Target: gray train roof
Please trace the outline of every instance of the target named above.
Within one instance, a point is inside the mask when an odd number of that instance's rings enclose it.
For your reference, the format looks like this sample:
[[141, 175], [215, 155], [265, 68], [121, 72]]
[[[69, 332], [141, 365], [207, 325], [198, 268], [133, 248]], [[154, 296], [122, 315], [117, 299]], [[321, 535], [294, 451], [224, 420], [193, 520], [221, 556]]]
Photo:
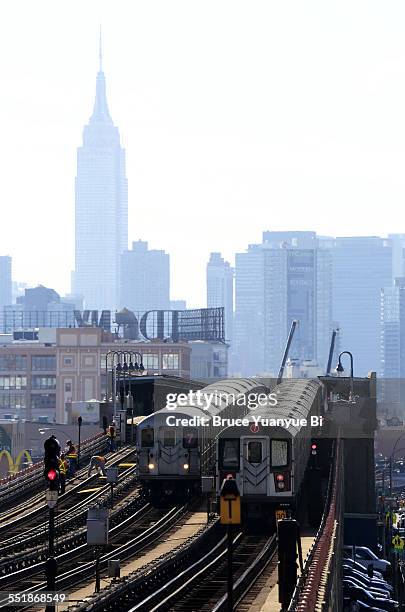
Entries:
[[[269, 392], [261, 380], [252, 378], [235, 378], [217, 381], [199, 390], [191, 392], [191, 397], [194, 398], [194, 403], [177, 405], [174, 409], [163, 408], [147, 416], [146, 415], [139, 425], [145, 426], [148, 422], [153, 421], [154, 417], [163, 415], [166, 417], [172, 415], [180, 418], [190, 416], [203, 416], [208, 418], [212, 416], [220, 414], [227, 406], [232, 404], [235, 398], [251, 393], [262, 393]], [[199, 394], [204, 395], [203, 406], [197, 405]], [[227, 395], [227, 399], [223, 396]]]
[[[272, 405], [269, 399], [266, 404], [259, 406], [255, 409], [251, 410], [244, 418], [249, 420], [249, 422], [254, 422], [253, 416], [268, 419], [307, 419], [310, 414], [315, 399], [319, 391], [323, 386], [322, 382], [317, 379], [296, 379], [284, 380], [271, 391], [277, 395], [277, 405]], [[302, 426], [291, 424], [287, 431], [293, 438], [300, 430]], [[227, 430], [224, 430], [221, 435], [227, 435]], [[233, 429], [231, 426], [228, 430]]]

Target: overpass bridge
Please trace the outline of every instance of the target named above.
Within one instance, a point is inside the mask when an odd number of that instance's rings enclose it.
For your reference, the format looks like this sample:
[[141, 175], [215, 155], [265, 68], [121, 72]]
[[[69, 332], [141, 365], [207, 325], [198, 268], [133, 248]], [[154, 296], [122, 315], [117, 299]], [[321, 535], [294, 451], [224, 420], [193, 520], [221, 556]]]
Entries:
[[343, 545], [364, 545], [376, 550], [377, 540], [377, 525], [375, 479], [374, 437], [377, 426], [376, 411], [376, 377], [374, 372], [367, 378], [320, 377], [327, 389], [327, 402], [323, 437], [332, 441], [332, 452], [324, 461], [329, 463], [329, 478], [323, 514], [320, 525], [304, 564], [304, 570], [299, 578], [288, 610], [292, 612], [330, 611], [337, 612], [343, 611], [343, 598], [341, 569]]

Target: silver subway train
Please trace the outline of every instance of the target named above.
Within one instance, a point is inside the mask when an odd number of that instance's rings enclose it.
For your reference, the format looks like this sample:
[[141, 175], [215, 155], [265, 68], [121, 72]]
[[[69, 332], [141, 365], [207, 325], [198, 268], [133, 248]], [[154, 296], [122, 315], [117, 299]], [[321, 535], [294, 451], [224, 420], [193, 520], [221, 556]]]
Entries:
[[216, 440], [221, 431], [236, 419], [240, 418], [249, 413], [257, 395], [264, 397], [270, 395], [270, 389], [259, 379], [226, 379], [185, 395], [178, 395], [176, 400], [165, 408], [141, 419], [136, 429], [136, 441], [140, 483], [154, 501], [177, 495], [185, 497], [200, 490], [202, 475], [213, 475], [215, 470], [216, 456]]
[[217, 442], [216, 479], [218, 496], [223, 479], [230, 475], [236, 479], [241, 497], [242, 505], [247, 512], [269, 513], [269, 504], [294, 508], [302, 491], [306, 470], [309, 462], [316, 453], [313, 442], [321, 428], [325, 401], [324, 388], [319, 379], [293, 379], [284, 381], [274, 389], [278, 403], [270, 402], [251, 411], [242, 427], [227, 427], [220, 432]]

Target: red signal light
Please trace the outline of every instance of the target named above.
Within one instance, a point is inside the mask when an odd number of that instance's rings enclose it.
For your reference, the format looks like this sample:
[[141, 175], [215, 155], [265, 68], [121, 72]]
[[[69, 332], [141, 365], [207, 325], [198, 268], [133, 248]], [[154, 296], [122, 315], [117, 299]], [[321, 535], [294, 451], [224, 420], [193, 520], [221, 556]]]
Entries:
[[317, 448], [317, 444], [315, 443], [314, 443], [311, 445], [311, 449], [314, 450], [318, 449]]
[[279, 483], [280, 482], [284, 481], [284, 475], [282, 474], [277, 474], [276, 479]]
[[53, 469], [50, 469], [47, 474], [47, 479], [50, 481], [52, 481], [56, 480], [57, 476], [57, 472]]

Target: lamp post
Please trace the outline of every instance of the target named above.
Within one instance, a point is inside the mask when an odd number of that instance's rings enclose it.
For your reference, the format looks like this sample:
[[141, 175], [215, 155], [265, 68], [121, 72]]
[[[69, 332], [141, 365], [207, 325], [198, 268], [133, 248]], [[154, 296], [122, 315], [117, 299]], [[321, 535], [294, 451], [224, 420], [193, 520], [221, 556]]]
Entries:
[[353, 400], [354, 394], [354, 387], [353, 389], [354, 384], [353, 380], [354, 376], [353, 371], [354, 370], [353, 366], [354, 362], [352, 353], [349, 351], [343, 351], [339, 354], [338, 359], [338, 363], [335, 370], [338, 374], [340, 374], [345, 371], [344, 370], [341, 359], [343, 355], [347, 354], [350, 358], [350, 394], [349, 401]]
[[80, 465], [80, 460], [81, 440], [81, 428], [83, 419], [80, 415], [77, 420], [78, 424], [78, 448], [77, 465], [77, 469], [79, 469]]
[[[143, 363], [143, 355], [138, 351], [109, 351], [106, 356], [107, 399], [109, 397], [108, 380], [108, 360], [112, 369], [112, 377], [111, 386], [113, 405], [113, 417], [115, 421], [117, 417], [117, 404], [121, 404], [121, 411], [126, 411], [131, 410], [131, 424], [133, 423], [133, 397], [131, 393], [131, 386], [130, 382], [133, 375], [142, 375], [145, 369]], [[131, 425], [131, 441], [133, 438], [132, 429]], [[127, 391], [127, 381], [128, 383], [128, 394]], [[121, 390], [121, 380], [123, 385]], [[120, 423], [121, 421], [121, 412], [120, 414]]]
[[339, 354], [337, 367], [336, 368], [336, 372], [340, 373], [344, 372], [344, 369], [342, 364], [341, 357], [345, 354], [349, 355], [351, 363], [350, 377], [353, 378], [353, 356], [351, 352], [349, 351], [344, 351]]

